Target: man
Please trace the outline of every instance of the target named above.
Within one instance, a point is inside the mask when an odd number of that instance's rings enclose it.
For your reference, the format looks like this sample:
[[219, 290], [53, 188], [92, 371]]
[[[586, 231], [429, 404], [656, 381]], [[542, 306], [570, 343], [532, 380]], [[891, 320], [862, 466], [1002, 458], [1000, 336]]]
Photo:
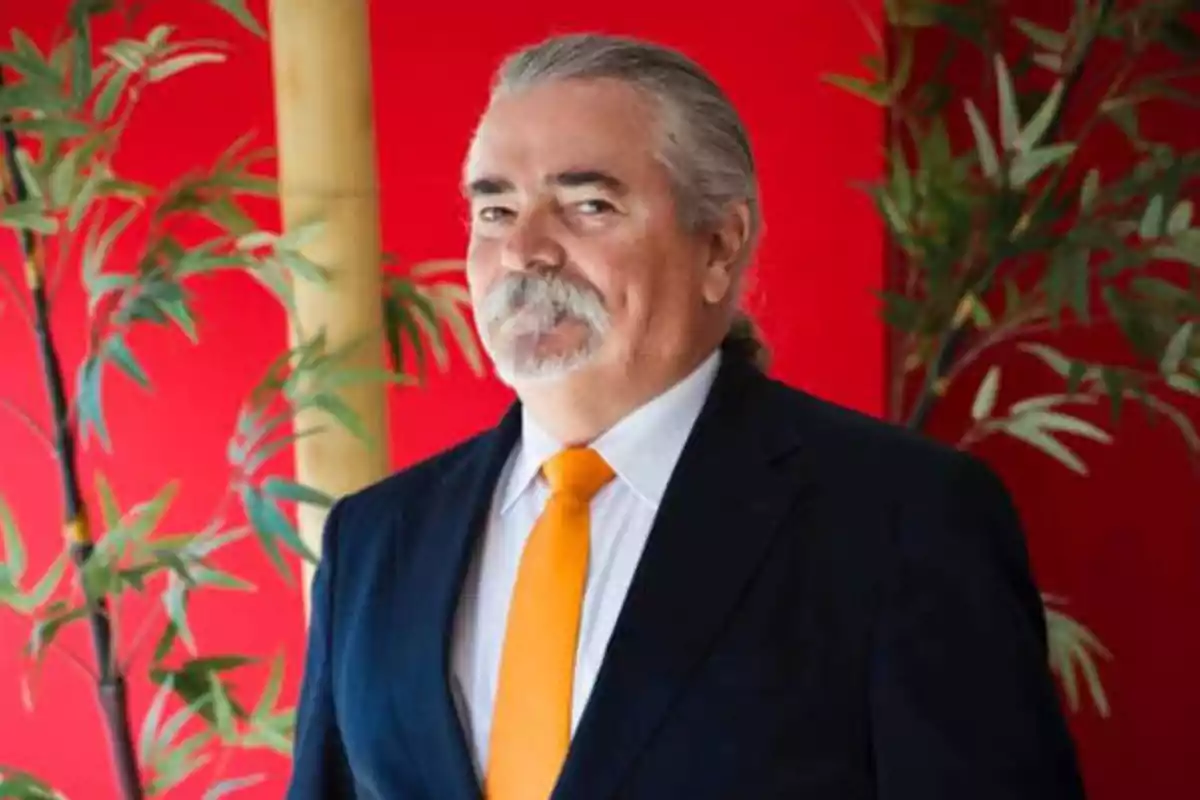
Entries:
[[715, 83], [679, 53], [628, 39], [582, 35], [555, 38], [518, 53], [503, 64], [466, 158], [464, 184], [470, 208], [468, 278], [481, 339], [499, 374], [520, 398], [495, 428], [341, 501], [331, 510], [315, 585], [308, 657], [298, 714], [291, 799], [467, 800], [747, 799], [1034, 800], [1083, 796], [1072, 747], [1048, 668], [1043, 617], [1017, 517], [1000, 481], [977, 460], [784, 386], [763, 374], [737, 296], [761, 226], [754, 160], [739, 118]]

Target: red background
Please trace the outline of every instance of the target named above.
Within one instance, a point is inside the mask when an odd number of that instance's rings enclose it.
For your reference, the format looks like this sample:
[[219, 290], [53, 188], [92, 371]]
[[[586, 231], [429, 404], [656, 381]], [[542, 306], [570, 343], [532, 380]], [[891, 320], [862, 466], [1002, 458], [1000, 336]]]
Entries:
[[[682, 46], [713, 70], [743, 112], [760, 159], [767, 231], [750, 300], [775, 351], [774, 374], [793, 384], [875, 414], [883, 411], [883, 337], [871, 291], [881, 283], [882, 235], [869, 201], [850, 184], [878, 175], [883, 125], [877, 110], [818, 82], [821, 72], [850, 71], [872, 46], [850, 4], [800, 3], [730, 19], [728, 7], [700, 10], [694, 4], [618, 2], [576, 8], [540, 1], [513, 10], [482, 3], [445, 7], [376, 2], [371, 9], [385, 247], [408, 262], [461, 255], [464, 234], [456, 187], [459, 159], [484, 100], [489, 72], [504, 51], [552, 32], [585, 28], [634, 33]], [[1094, 475], [1086, 482], [1013, 442], [987, 442], [984, 451], [1008, 480], [1025, 515], [1039, 580], [1047, 591], [1070, 597], [1073, 611], [1096, 630], [1117, 657], [1103, 672], [1115, 713], [1103, 721], [1087, 709], [1074, 719], [1091, 794], [1100, 799], [1183, 795], [1200, 747], [1189, 723], [1200, 715], [1200, 695], [1190, 679], [1200, 648], [1188, 632], [1199, 602], [1197, 515], [1182, 445], [1164, 428], [1148, 429], [1133, 415], [1118, 447], [1086, 449]], [[169, 479], [180, 478], [183, 488], [165, 527], [180, 531], [205, 519], [225, 487], [224, 447], [245, 394], [285, 343], [283, 315], [251, 280], [224, 276], [197, 288], [203, 343], [196, 348], [178, 335], [135, 336], [132, 344], [156, 384], [150, 395], [120, 378], [108, 381], [105, 399], [116, 453], [87, 452], [83, 475], [103, 469], [125, 506], [149, 497]], [[270, 63], [267, 47], [197, 0], [151, 3], [146, 22], [169, 18], [187, 38], [218, 36], [238, 45], [230, 63], [182, 74], [145, 101], [118, 165], [129, 177], [160, 183], [210, 159], [250, 128], [267, 144], [273, 136]], [[5, 614], [0, 624], [0, 760], [45, 775], [74, 800], [113, 797], [106, 747], [90, 685], [60, 653], [47, 660], [32, 716], [21, 708], [17, 651], [28, 633], [24, 621]], [[303, 639], [300, 591], [281, 582], [254, 544], [232, 547], [226, 566], [258, 583], [257, 594], [215, 594], [195, 604], [192, 621], [204, 653], [288, 654], [285, 700], [294, 698]], [[392, 402], [393, 464], [399, 468], [491, 423], [511, 397], [495, 380], [474, 378], [458, 358], [454, 370], [423, 389], [397, 392]], [[0, 485], [30, 542], [32, 572], [39, 574], [56, 552], [59, 496], [52, 462], [20, 423], [0, 416]], [[46, 418], [31, 336], [6, 297], [0, 325], [0, 394]], [[83, 301], [76, 269], [68, 269], [56, 299], [54, 325], [67, 365], [73, 368], [84, 350]], [[225, 778], [266, 771], [271, 779], [241, 796], [279, 797], [287, 764], [277, 756], [237, 753], [222, 767]], [[46, 41], [66, 1], [6, 4], [2, 22]], [[970, 395], [970, 382], [936, 417], [937, 430], [956, 435]], [[1006, 378], [1005, 392], [1021, 392], [1044, 378], [1034, 367]], [[0, 236], [0, 267], [18, 274], [13, 241]], [[199, 797], [214, 773], [205, 769], [177, 797]], [[150, 696], [145, 685], [134, 683], [134, 718], [140, 722]], [[80, 629], [61, 641], [87, 660], [87, 645]], [[246, 692], [257, 693], [262, 673], [247, 669]], [[132, 606], [124, 626], [134, 628], [141, 617]], [[250, 3], [264, 20], [265, 2]], [[1132, 465], [1145, 456], [1155, 468]]]

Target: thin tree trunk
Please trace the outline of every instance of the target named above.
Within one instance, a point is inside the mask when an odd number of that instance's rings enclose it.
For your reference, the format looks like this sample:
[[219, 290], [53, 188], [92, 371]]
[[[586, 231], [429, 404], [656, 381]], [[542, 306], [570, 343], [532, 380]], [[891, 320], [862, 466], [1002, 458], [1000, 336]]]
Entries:
[[[33, 300], [35, 328], [44, 380], [53, 414], [53, 439], [63, 493], [63, 533], [79, 576], [95, 547], [90, 534], [88, 511], [80, 488], [75, 430], [71, 426], [62, 367], [52, 332], [45, 281], [44, 254], [40, 237], [31, 231], [23, 230], [20, 237], [24, 259], [25, 279]], [[118, 783], [123, 800], [142, 800], [143, 794], [128, 712], [126, 685], [115, 655], [110, 614], [106, 600], [102, 597], [89, 601], [87, 615], [97, 668], [97, 696], [105, 721]], [[16, 161], [18, 143], [14, 133], [2, 119], [4, 159], [12, 202], [23, 202], [29, 194]]]

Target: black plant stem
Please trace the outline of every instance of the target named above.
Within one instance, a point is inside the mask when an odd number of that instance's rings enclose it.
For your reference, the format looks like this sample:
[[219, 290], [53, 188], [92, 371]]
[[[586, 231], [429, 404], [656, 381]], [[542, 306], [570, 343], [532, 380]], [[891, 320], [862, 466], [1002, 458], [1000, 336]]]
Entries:
[[[64, 535], [81, 584], [85, 567], [94, 549], [87, 510], [80, 487], [75, 431], [71, 427], [61, 362], [51, 329], [48, 298], [44, 280], [44, 261], [40, 238], [35, 232], [25, 229], [20, 236], [26, 282], [33, 301], [35, 326], [44, 381], [52, 408], [54, 449], [60, 469], [64, 508]], [[87, 615], [97, 667], [96, 676], [97, 697], [106, 722], [114, 768], [123, 800], [140, 800], [144, 797], [128, 710], [126, 683], [115, 654], [110, 613], [106, 599], [102, 596], [87, 598]], [[11, 203], [26, 202], [29, 193], [17, 161], [18, 141], [6, 115], [0, 119], [0, 126], [3, 130], [3, 152]], [[3, 74], [0, 70], [0, 90], [3, 86]]]

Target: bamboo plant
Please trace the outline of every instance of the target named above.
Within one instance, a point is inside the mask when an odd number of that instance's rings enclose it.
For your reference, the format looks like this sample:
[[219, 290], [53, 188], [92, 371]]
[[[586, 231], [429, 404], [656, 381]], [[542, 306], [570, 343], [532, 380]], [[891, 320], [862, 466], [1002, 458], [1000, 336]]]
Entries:
[[[281, 353], [243, 404], [228, 441], [229, 483], [217, 507], [188, 534], [164, 534], [160, 524], [181, 487], [165, 475], [160, 493], [123, 505], [102, 473], [86, 488], [79, 461], [90, 446], [115, 451], [102, 400], [105, 380], [128, 379], [150, 389], [152, 373], [129, 344], [133, 328], [174, 329], [198, 345], [201, 327], [192, 309], [191, 286], [219, 272], [236, 271], [290, 309], [295, 282], [327, 280], [325, 269], [302, 256], [300, 248], [321, 222], [283, 232], [264, 230], [247, 208], [257, 199], [274, 197], [270, 149], [251, 148], [248, 138], [237, 141], [212, 164], [180, 176], [164, 188], [125, 180], [114, 165], [141, 99], [187, 69], [216, 69], [229, 55], [221, 41], [183, 39], [172, 26], [140, 27], [136, 7], [104, 0], [76, 0], [70, 7], [61, 35], [43, 48], [18, 29], [0, 55], [0, 127], [3, 131], [3, 194], [0, 227], [19, 240], [23, 264], [0, 264], [0, 289], [13, 294], [7, 306], [27, 319], [40, 356], [41, 376], [49, 406], [43, 413], [0, 402], [48, 446], [61, 486], [64, 553], [41, 571], [28, 564], [27, 536], [57, 536], [53, 531], [22, 532], [0, 489], [0, 612], [24, 615], [31, 631], [24, 649], [31, 679], [64, 629], [87, 625], [92, 646], [91, 673], [109, 740], [114, 777], [123, 800], [165, 795], [223, 750], [260, 747], [289, 756], [294, 711], [278, 704], [286, 663], [272, 659], [266, 681], [253, 704], [232, 688], [231, 675], [261, 659], [246, 655], [206, 652], [189, 624], [188, 606], [198, 594], [218, 590], [254, 591], [246, 580], [216, 565], [222, 549], [250, 536], [290, 582], [290, 556], [316, 561], [297, 533], [288, 504], [330, 505], [332, 499], [277, 472], [275, 457], [309, 432], [289, 426], [298, 410], [317, 406], [353, 432], [360, 426], [337, 392], [350, 381], [378, 380], [405, 385], [420, 382], [430, 353], [440, 369], [448, 365], [447, 344], [454, 341], [477, 373], [483, 368], [463, 312], [468, 296], [455, 275], [461, 263], [438, 260], [406, 269], [388, 264], [382, 297], [389, 368], [367, 375], [340, 367], [353, 346], [331, 351], [320, 330]], [[88, 353], [79, 365], [65, 364], [55, 335], [53, 285], [74, 272], [87, 293]], [[0, 797], [59, 798], [48, 783], [11, 765], [0, 764]], [[131, 720], [126, 694], [129, 680], [148, 681], [157, 690], [144, 720]], [[130, 592], [157, 599], [157, 613], [139, 621], [113, 618]], [[107, 42], [94, 42], [93, 21], [103, 14], [125, 14], [127, 33]], [[261, 36], [263, 29], [241, 0], [207, 0]], [[143, 640], [156, 642], [145, 675], [130, 675], [132, 656]], [[252, 776], [214, 781], [208, 800], [257, 782]], [[122, 642], [116, 631], [141, 631]]]
[[[913, 429], [925, 432], [944, 402], [965, 393], [969, 411], [956, 442], [966, 450], [993, 436], [1012, 437], [1081, 476], [1089, 473], [1076, 441], [1111, 443], [1120, 430], [1127, 405], [1137, 405], [1178, 432], [1194, 456], [1200, 443], [1188, 405], [1200, 394], [1200, 229], [1194, 222], [1194, 195], [1200, 171], [1200, 150], [1145, 136], [1139, 121], [1148, 107], [1181, 116], [1200, 104], [1194, 86], [1200, 71], [1200, 37], [1189, 21], [1192, 0], [1156, 0], [1127, 4], [1098, 0], [1039, 6], [1050, 18], [1017, 17], [1006, 3], [885, 0], [886, 33], [868, 25], [880, 52], [866, 59], [867, 75], [828, 75], [830, 83], [887, 109], [889, 154], [884, 179], [868, 187], [886, 231], [889, 254], [881, 312], [891, 335], [889, 416]], [[1110, 713], [1100, 663], [1113, 657], [1096, 633], [1066, 612], [1058, 595], [1046, 595], [1045, 602], [1051, 661], [1072, 710], [1080, 710], [1082, 679], [1093, 708], [1104, 717]], [[1054, 392], [1030, 396], [1000, 391], [1005, 371], [1025, 369], [1027, 360], [1060, 384]], [[1097, 163], [1091, 146], [1100, 132], [1115, 132], [1128, 146], [1130, 164]], [[1127, 351], [1123, 359], [1097, 360], [1079, 333], [1115, 335]], [[963, 86], [962, 73], [983, 75], [982, 87]]]

